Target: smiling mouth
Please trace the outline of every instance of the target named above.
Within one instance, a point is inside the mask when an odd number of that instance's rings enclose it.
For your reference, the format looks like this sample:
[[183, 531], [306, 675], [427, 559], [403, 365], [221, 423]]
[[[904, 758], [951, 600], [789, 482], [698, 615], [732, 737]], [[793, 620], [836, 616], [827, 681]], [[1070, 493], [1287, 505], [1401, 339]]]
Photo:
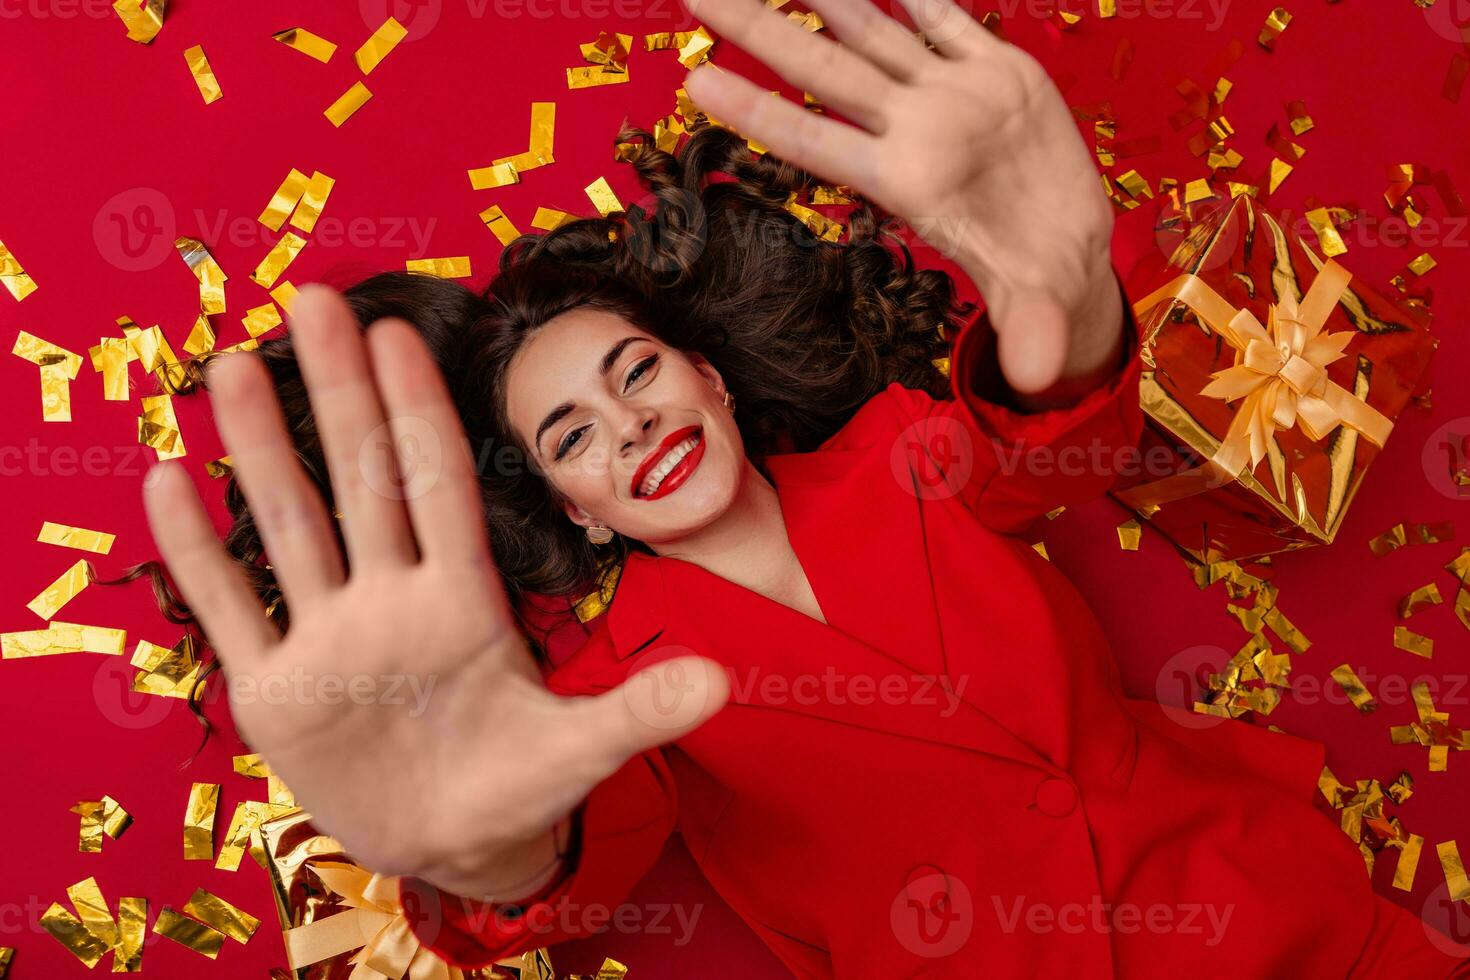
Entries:
[[656, 499], [674, 491], [687, 480], [702, 459], [705, 445], [702, 429], [698, 426], [687, 426], [670, 434], [640, 465], [632, 480], [632, 493], [635, 498], [647, 500]]

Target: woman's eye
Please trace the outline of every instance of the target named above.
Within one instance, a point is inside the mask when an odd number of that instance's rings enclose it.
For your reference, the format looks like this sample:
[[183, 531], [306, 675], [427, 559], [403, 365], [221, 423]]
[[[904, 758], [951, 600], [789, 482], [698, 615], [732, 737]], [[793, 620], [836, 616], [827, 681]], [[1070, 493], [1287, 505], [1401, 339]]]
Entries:
[[658, 355], [654, 354], [637, 363], [631, 371], [625, 384], [625, 391], [644, 373], [654, 365], [658, 360]]
[[582, 427], [567, 434], [560, 444], [555, 458], [559, 460], [578, 442], [586, 427]]

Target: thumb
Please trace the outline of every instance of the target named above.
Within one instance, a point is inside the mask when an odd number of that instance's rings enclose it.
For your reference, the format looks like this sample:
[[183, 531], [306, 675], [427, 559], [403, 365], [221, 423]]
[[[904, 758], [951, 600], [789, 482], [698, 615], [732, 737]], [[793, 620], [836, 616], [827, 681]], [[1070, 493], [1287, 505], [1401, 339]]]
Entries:
[[729, 699], [730, 686], [725, 667], [706, 657], [694, 655], [675, 656], [633, 674], [621, 686], [592, 699], [591, 710], [597, 714], [619, 763], [637, 753], [671, 742], [696, 729], [721, 709]]
[[1051, 294], [1040, 290], [1028, 290], [1008, 297], [1004, 307], [993, 314], [992, 323], [997, 335], [999, 364], [1008, 384], [1020, 394], [1034, 394], [1045, 390], [1061, 379], [1065, 367], [1070, 333], [1066, 311]]

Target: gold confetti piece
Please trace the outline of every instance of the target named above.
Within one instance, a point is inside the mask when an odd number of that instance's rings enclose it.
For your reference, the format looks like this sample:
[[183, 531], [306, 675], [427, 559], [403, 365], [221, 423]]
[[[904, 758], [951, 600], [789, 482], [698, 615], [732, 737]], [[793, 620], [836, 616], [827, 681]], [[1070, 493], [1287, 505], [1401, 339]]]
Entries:
[[196, 783], [192, 785], [184, 819], [184, 860], [212, 860], [214, 856], [213, 837], [220, 785], [215, 783]]
[[115, 0], [113, 8], [127, 29], [127, 37], [137, 43], [148, 44], [156, 37], [163, 25], [167, 0]]
[[220, 479], [230, 476], [233, 472], [232, 458], [228, 455], [206, 463], [206, 474], [213, 479]]
[[538, 207], [531, 222], [532, 227], [542, 230], [553, 230], [561, 225], [577, 219], [575, 215], [554, 209]]
[[222, 96], [222, 91], [201, 45], [196, 45], [185, 50], [184, 57], [205, 104], [209, 105], [219, 100]]
[[237, 774], [251, 779], [266, 779], [271, 773], [270, 768], [259, 753], [233, 755], [232, 762], [233, 771]]
[[113, 972], [140, 972], [142, 949], [146, 939], [146, 926], [148, 914], [148, 903], [145, 897], [124, 897], [119, 900], [118, 917], [119, 942], [114, 951]]
[[520, 179], [518, 170], [513, 163], [507, 162], [467, 171], [473, 189], [478, 190], [490, 189], [519, 183]]
[[1317, 236], [1324, 256], [1335, 256], [1343, 254], [1347, 251], [1347, 247], [1330, 216], [1326, 207], [1307, 210], [1306, 216], [1313, 231]]
[[470, 172], [472, 181], [476, 173], [485, 173], [488, 179], [505, 179], [507, 165], [514, 176], [508, 183], [519, 182], [519, 174], [554, 162], [555, 102], [533, 102], [531, 112], [531, 127], [527, 150], [512, 156], [495, 159], [490, 167]]
[[103, 807], [102, 816], [102, 827], [107, 836], [115, 840], [119, 839], [122, 835], [133, 823], [133, 818], [117, 801], [108, 795], [103, 795], [101, 802]]
[[36, 283], [26, 272], [10, 250], [0, 241], [0, 281], [18, 302], [23, 300], [37, 289]]
[[83, 550], [104, 555], [109, 553], [115, 540], [115, 535], [52, 522], [44, 521], [36, 542]]
[[96, 965], [111, 947], [87, 931], [83, 923], [58, 903], [52, 903], [40, 920], [41, 926], [89, 969]]
[[567, 67], [566, 72], [568, 89], [577, 89], [629, 82], [631, 77], [628, 72], [615, 70], [599, 66], [590, 67]]
[[1400, 619], [1407, 619], [1428, 606], [1440, 604], [1443, 600], [1436, 583], [1431, 583], [1415, 590], [1400, 601], [1398, 613]]
[[1116, 529], [1120, 549], [1124, 551], [1138, 551], [1142, 535], [1140, 521], [1135, 518], [1127, 521], [1120, 525]]
[[261, 306], [253, 308], [247, 311], [242, 323], [249, 335], [253, 338], [258, 337], [280, 325], [283, 321], [274, 303], [267, 303]]
[[291, 217], [290, 224], [305, 234], [311, 233], [322, 212], [335, 183], [334, 179], [319, 171], [314, 171], [304, 190], [294, 213]]
[[186, 699], [192, 695], [200, 666], [195, 653], [195, 643], [193, 635], [185, 634], [174, 648], [166, 648], [141, 639], [129, 661], [142, 672], [135, 676], [132, 688], [135, 692]]
[[181, 910], [183, 914], [190, 916], [239, 943], [246, 944], [260, 925], [260, 920], [200, 887]]
[[95, 372], [103, 373], [104, 399], [109, 400], [125, 401], [130, 399], [127, 366], [130, 361], [128, 341], [124, 338], [101, 338], [99, 344], [89, 349], [89, 356]]
[[274, 34], [273, 39], [322, 63], [329, 63], [338, 46], [303, 28], [292, 28]]
[[361, 108], [371, 97], [372, 93], [360, 80], [323, 112], [334, 127], [339, 127]]
[[81, 652], [87, 652], [118, 656], [123, 654], [126, 643], [126, 631], [122, 629], [100, 627], [69, 623], [53, 620], [48, 625], [51, 631], [76, 631], [81, 637]]
[[203, 314], [214, 315], [226, 312], [224, 285], [228, 277], [210, 253], [206, 245], [199, 240], [187, 237], [178, 237], [175, 246], [180, 256], [190, 268], [200, 285], [201, 310]]
[[1422, 276], [1436, 266], [1438, 262], [1428, 253], [1426, 252], [1419, 255], [1408, 264], [1407, 268], [1416, 276]]
[[152, 931], [211, 959], [216, 959], [223, 946], [225, 935], [206, 925], [183, 916], [165, 904], [154, 924]]
[[94, 877], [89, 877], [67, 888], [67, 894], [85, 929], [109, 948], [117, 944], [117, 925]]
[[600, 177], [583, 190], [602, 216], [606, 217], [612, 213], [626, 211], [623, 206], [604, 177]]
[[1268, 193], [1274, 192], [1292, 171], [1294, 167], [1279, 158], [1272, 158], [1269, 171]]
[[79, 853], [98, 853], [102, 852], [103, 835], [102, 818], [103, 804], [99, 801], [82, 801], [70, 808], [70, 812], [80, 814], [78, 849]]
[[1218, 196], [1205, 178], [1190, 181], [1186, 186], [1184, 193], [1184, 204], [1189, 205], [1202, 201], [1214, 199]]
[[155, 396], [144, 396], [141, 400], [144, 412], [139, 418], [139, 442], [156, 450], [158, 460], [177, 458], [186, 454], [182, 437], [172, 402], [172, 396], [166, 393]]
[[258, 220], [274, 232], [279, 232], [286, 219], [296, 207], [305, 191], [308, 181], [307, 176], [293, 167], [273, 195], [271, 200]]
[[27, 608], [43, 619], [50, 620], [69, 602], [96, 577], [95, 570], [86, 559], [79, 559], [73, 565], [27, 604]]
[[1450, 840], [1437, 843], [1436, 848], [1450, 892], [1449, 896], [1452, 901], [1470, 900], [1470, 879], [1467, 879], [1466, 872], [1455, 841]]
[[293, 303], [298, 294], [297, 288], [290, 281], [284, 281], [271, 290], [269, 295], [289, 314]]
[[1427, 658], [1431, 658], [1433, 654], [1434, 643], [1433, 639], [1413, 632], [1402, 626], [1394, 626], [1394, 645], [1399, 649]]
[[1050, 559], [1045, 543], [1046, 542], [1036, 542], [1031, 547], [1043, 558], [1049, 561]]
[[448, 279], [467, 278], [472, 275], [470, 258], [466, 256], [407, 260], [405, 264], [406, 271], [426, 274]]
[[1132, 197], [1137, 197], [1141, 194], [1151, 193], [1148, 184], [1135, 168], [1130, 170], [1114, 178], [1118, 185]]
[[1276, 42], [1279, 37], [1289, 24], [1292, 18], [1290, 13], [1284, 7], [1277, 7], [1269, 14], [1258, 38], [1259, 44], [1268, 51], [1274, 51]]
[[0, 657], [7, 660], [72, 653], [84, 652], [82, 631], [78, 629], [58, 629], [54, 624], [49, 629], [0, 633]]
[[364, 75], [371, 73], [407, 34], [406, 28], [390, 16], [354, 54], [354, 59], [357, 66]]
[[1366, 687], [1349, 664], [1342, 664], [1332, 670], [1330, 676], [1342, 687], [1352, 703], [1360, 712], [1369, 713], [1377, 707], [1377, 702], [1367, 690]]
[[272, 288], [288, 266], [292, 263], [308, 242], [293, 232], [286, 232], [282, 238], [270, 251], [251, 275], [251, 280], [267, 289]]
[[10, 947], [0, 947], [0, 980], [3, 980], [13, 959], [14, 949]]
[[834, 242], [839, 240], [843, 230], [842, 224], [810, 208], [796, 203], [795, 192], [790, 192], [783, 206], [785, 210], [797, 217], [818, 237], [823, 240]]
[[236, 871], [247, 849], [251, 851], [256, 860], [264, 865], [267, 859], [256, 843], [259, 827], [263, 822], [298, 811], [296, 806], [246, 801], [237, 805], [214, 867], [220, 870]]
[[1400, 523], [1379, 535], [1369, 541], [1369, 547], [1373, 554], [1379, 557], [1407, 544], [1407, 533], [1404, 524]]
[[499, 206], [494, 205], [479, 213], [479, 217], [502, 245], [507, 245], [521, 234]]
[[1314, 122], [1308, 113], [1304, 101], [1297, 100], [1287, 104], [1286, 109], [1289, 119], [1289, 125], [1294, 135], [1300, 136], [1314, 128]]

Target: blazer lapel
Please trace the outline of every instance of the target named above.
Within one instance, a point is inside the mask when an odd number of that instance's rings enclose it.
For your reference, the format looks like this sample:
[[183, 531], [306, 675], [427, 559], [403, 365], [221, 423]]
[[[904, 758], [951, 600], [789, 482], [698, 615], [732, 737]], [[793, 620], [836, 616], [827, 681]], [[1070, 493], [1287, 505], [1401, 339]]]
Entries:
[[795, 711], [842, 723], [1002, 756], [1049, 769], [1046, 759], [952, 690], [931, 582], [918, 498], [898, 485], [885, 460], [866, 450], [823, 450], [769, 457], [766, 464], [778, 492], [789, 537], [828, 622], [824, 623], [684, 560], [633, 553], [625, 563], [606, 619], [620, 666], [608, 676], [608, 687], [623, 680], [633, 668], [691, 650], [715, 659], [730, 670], [733, 701], [754, 708]]

